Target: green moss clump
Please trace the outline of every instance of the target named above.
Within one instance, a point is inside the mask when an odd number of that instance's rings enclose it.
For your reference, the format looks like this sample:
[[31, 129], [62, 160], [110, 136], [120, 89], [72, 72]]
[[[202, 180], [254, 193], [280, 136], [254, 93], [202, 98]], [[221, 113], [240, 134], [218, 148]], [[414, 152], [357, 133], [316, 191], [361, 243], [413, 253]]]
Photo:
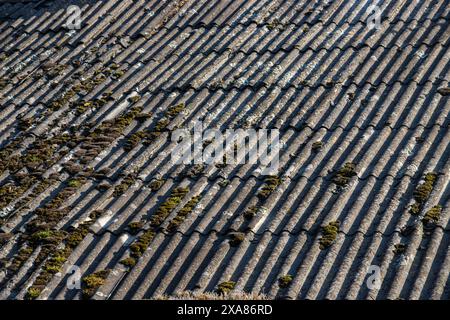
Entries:
[[135, 258], [131, 257], [127, 257], [129, 258], [126, 258], [120, 261], [121, 264], [130, 268], [134, 267], [135, 266], [137, 262]]
[[139, 142], [147, 136], [147, 133], [143, 131], [138, 131], [129, 136], [123, 147], [125, 151], [129, 151], [131, 150], [139, 144]]
[[55, 78], [63, 73], [63, 72], [66, 68], [66, 66], [64, 65], [53, 63], [45, 63], [42, 67], [42, 69], [45, 75], [50, 79]]
[[287, 274], [282, 276], [278, 279], [279, 286], [282, 288], [287, 288], [290, 284], [292, 282], [293, 278], [291, 275]]
[[136, 115], [136, 118], [135, 116], [136, 121], [142, 122], [152, 117], [153, 113], [149, 112], [147, 113], [140, 113]]
[[417, 203], [413, 203], [410, 207], [409, 209], [409, 213], [411, 213], [413, 215], [419, 215], [419, 214], [421, 210], [421, 205]]
[[174, 106], [169, 107], [165, 114], [166, 117], [170, 119], [172, 119], [174, 118], [185, 109], [185, 105], [184, 103], [180, 103]]
[[154, 237], [156, 233], [153, 229], [149, 229], [142, 234], [137, 241], [133, 243], [130, 247], [131, 252], [131, 256], [135, 258], [139, 258], [143, 254], [150, 244]]
[[432, 191], [437, 178], [437, 174], [432, 172], [426, 174], [424, 178], [424, 182], [418, 186], [414, 192], [414, 198], [417, 202], [421, 204], [425, 203]]
[[68, 186], [74, 188], [79, 188], [81, 186], [82, 182], [81, 180], [77, 179], [72, 179], [68, 181]]
[[236, 284], [235, 282], [231, 281], [226, 281], [219, 284], [217, 290], [216, 290], [218, 294], [224, 295], [228, 293], [234, 289]]
[[323, 249], [322, 250], [327, 248], [331, 246], [334, 242], [337, 237], [339, 230], [340, 222], [338, 221], [334, 221], [330, 223], [322, 228], [322, 236], [320, 240], [319, 239], [320, 249]]
[[27, 291], [25, 299], [26, 298], [28, 300], [33, 300], [37, 298], [38, 298], [41, 293], [42, 290], [38, 287], [36, 286], [30, 286]]
[[134, 235], [138, 234], [142, 229], [144, 227], [144, 223], [143, 221], [140, 221], [136, 222], [132, 222], [128, 224], [128, 229], [129, 233], [133, 234]]
[[223, 180], [218, 183], [220, 187], [224, 188], [231, 182], [227, 179], [225, 179]]
[[10, 265], [9, 265], [7, 269], [13, 273], [14, 273], [20, 269], [20, 268], [26, 260], [30, 257], [34, 250], [30, 247], [26, 247], [19, 250], [19, 252], [14, 256]]
[[245, 237], [245, 234], [241, 232], [234, 232], [236, 233], [231, 233], [229, 236], [230, 239], [229, 244], [230, 242], [230, 246], [235, 247], [237, 246], [244, 241]]
[[0, 52], [0, 62], [3, 62], [7, 60], [8, 59], [8, 55], [6, 53], [2, 52], [1, 54]]
[[106, 183], [102, 183], [96, 186], [96, 189], [100, 191], [106, 191], [110, 189], [111, 187], [111, 185], [109, 183], [105, 182]]
[[111, 77], [114, 79], [116, 79], [116, 80], [122, 77], [123, 75], [124, 77], [125, 72], [122, 70], [115, 70], [117, 71], [113, 72]]
[[151, 226], [156, 228], [160, 226], [164, 220], [181, 201], [184, 196], [189, 192], [189, 188], [175, 188], [172, 192], [168, 199], [161, 204], [158, 208], [156, 212], [151, 218]]
[[44, 230], [42, 231], [38, 231], [32, 234], [30, 239], [30, 243], [36, 246], [39, 244], [56, 244], [60, 243], [65, 236], [66, 233], [63, 231], [58, 231]]
[[8, 84], [12, 83], [13, 82], [9, 79], [4, 78], [0, 77], [0, 90], [2, 90], [6, 88]]
[[332, 180], [337, 186], [342, 187], [347, 186], [350, 181], [352, 177], [357, 175], [356, 170], [355, 172], [356, 166], [354, 163], [347, 163], [341, 168], [336, 172]]
[[[160, 205], [155, 213], [151, 218], [150, 223], [150, 228], [143, 233], [138, 239], [137, 241], [130, 245], [131, 257], [138, 259], [145, 251], [148, 248], [156, 234], [156, 232], [162, 223], [176, 206], [180, 203], [183, 197], [189, 192], [189, 188], [183, 188], [179, 187], [174, 189], [168, 198]], [[185, 210], [183, 214], [188, 211], [193, 202], [191, 202], [191, 205], [187, 205]]]
[[116, 186], [112, 195], [116, 197], [121, 195], [124, 194], [135, 181], [135, 179], [131, 176], [129, 175], [125, 177], [120, 184]]
[[138, 103], [136, 102], [140, 101], [141, 97], [139, 95], [135, 95], [129, 98], [128, 99], [129, 102], [132, 103]]
[[98, 288], [104, 284], [110, 272], [110, 270], [102, 270], [94, 273], [83, 278], [82, 280], [83, 290], [82, 289], [83, 297], [84, 299], [88, 299], [92, 297], [98, 289]]
[[149, 185], [150, 189], [154, 192], [160, 189], [165, 182], [165, 180], [161, 179], [155, 179], [151, 181]]
[[264, 184], [260, 190], [257, 195], [260, 199], [267, 199], [272, 192], [281, 184], [281, 180], [282, 179], [277, 176], [269, 176], [265, 178]]
[[181, 224], [197, 205], [201, 198], [201, 197], [202, 196], [199, 195], [195, 196], [186, 203], [180, 210], [177, 215], [169, 224], [167, 228], [168, 233], [169, 232], [175, 232], [180, 224]]
[[442, 211], [442, 206], [440, 205], [436, 205], [426, 212], [426, 213], [422, 221], [425, 225], [434, 224], [438, 222], [440, 218], [440, 215]]

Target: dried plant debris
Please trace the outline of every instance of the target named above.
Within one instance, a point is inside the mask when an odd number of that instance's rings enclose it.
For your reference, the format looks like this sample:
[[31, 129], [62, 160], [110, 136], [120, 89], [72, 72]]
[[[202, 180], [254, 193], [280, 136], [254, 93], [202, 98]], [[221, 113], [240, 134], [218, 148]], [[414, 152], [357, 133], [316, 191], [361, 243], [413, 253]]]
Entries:
[[319, 239], [320, 249], [325, 249], [329, 247], [333, 244], [337, 237], [339, 230], [340, 222], [338, 221], [332, 221], [327, 225], [323, 227], [322, 228], [322, 236], [320, 240]]
[[344, 187], [348, 185], [352, 177], [357, 175], [356, 168], [356, 164], [349, 162], [348, 162], [341, 168], [336, 172], [332, 180], [336, 185], [340, 187]]

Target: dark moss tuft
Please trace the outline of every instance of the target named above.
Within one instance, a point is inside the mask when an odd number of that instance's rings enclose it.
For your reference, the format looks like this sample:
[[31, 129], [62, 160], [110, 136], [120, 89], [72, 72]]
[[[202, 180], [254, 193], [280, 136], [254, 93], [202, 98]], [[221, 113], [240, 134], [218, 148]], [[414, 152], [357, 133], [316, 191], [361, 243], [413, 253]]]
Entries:
[[94, 273], [83, 278], [82, 280], [83, 290], [82, 289], [83, 297], [84, 299], [88, 299], [92, 297], [98, 289], [99, 287], [103, 285], [110, 272], [110, 270], [102, 270]]
[[229, 239], [230, 246], [234, 247], [239, 246], [239, 244], [243, 242], [245, 238], [245, 233], [239, 232], [234, 232], [229, 235], [230, 241]]
[[347, 163], [341, 168], [336, 172], [332, 180], [337, 186], [341, 187], [345, 187], [350, 181], [352, 177], [357, 175], [356, 170], [355, 172], [356, 166], [354, 163]]
[[293, 278], [290, 274], [282, 276], [278, 279], [279, 286], [282, 288], [287, 288], [290, 284], [292, 282]]
[[218, 294], [224, 295], [228, 293], [234, 289], [236, 284], [235, 282], [231, 281], [227, 281], [219, 284], [217, 290], [216, 290]]
[[334, 221], [330, 223], [322, 228], [322, 236], [320, 240], [319, 241], [320, 245], [320, 249], [325, 249], [331, 246], [334, 242], [337, 237], [339, 230], [340, 222], [338, 221]]
[[440, 215], [442, 211], [442, 206], [438, 205], [436, 205], [426, 212], [426, 213], [422, 221], [425, 225], [429, 225], [438, 223], [440, 218]]

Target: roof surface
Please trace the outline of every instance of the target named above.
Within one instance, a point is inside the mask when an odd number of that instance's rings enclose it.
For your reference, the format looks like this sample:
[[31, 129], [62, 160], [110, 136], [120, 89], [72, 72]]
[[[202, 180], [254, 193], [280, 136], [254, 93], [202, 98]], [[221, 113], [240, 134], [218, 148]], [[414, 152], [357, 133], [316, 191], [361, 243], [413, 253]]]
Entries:
[[[233, 281], [236, 290], [294, 299], [450, 299], [450, 201], [449, 62], [450, 6], [447, 0], [326, 1], [284, 0], [226, 1], [222, 0], [134, 1], [83, 1], [41, 1], [0, 4], [0, 219], [0, 299], [81, 299], [82, 291], [69, 288], [74, 265], [80, 268], [85, 296], [97, 299], [140, 299], [192, 290], [200, 292], [214, 291], [225, 282]], [[253, 128], [280, 129], [280, 173], [270, 181], [251, 164], [218, 166], [173, 165], [169, 158], [176, 144], [169, 139], [172, 129], [191, 125], [198, 118], [209, 128]], [[67, 30], [68, 5], [79, 5], [82, 15], [81, 30]], [[381, 29], [368, 29], [369, 6], [375, 3], [382, 9]], [[380, 271], [380, 287], [369, 288], [371, 265]]]

